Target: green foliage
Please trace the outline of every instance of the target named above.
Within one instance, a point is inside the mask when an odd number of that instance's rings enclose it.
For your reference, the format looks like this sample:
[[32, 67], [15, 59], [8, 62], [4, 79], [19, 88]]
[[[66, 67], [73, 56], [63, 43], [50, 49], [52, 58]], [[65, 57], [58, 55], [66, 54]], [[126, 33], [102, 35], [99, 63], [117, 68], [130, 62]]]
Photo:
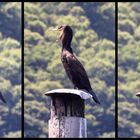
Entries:
[[21, 46], [20, 42], [21, 34], [21, 4], [16, 2], [10, 3], [0, 2], [0, 90], [5, 98], [6, 102], [7, 100], [7, 105], [2, 103], [0, 100], [0, 137], [12, 138], [13, 137], [21, 137]]
[[48, 128], [47, 123], [49, 119], [49, 115], [50, 99], [46, 97], [43, 93], [50, 90], [60, 88], [73, 88], [73, 86], [66, 75], [60, 60], [61, 46], [60, 42], [56, 42], [59, 36], [59, 32], [53, 32], [48, 30], [59, 25], [67, 24], [71, 26], [73, 30], [74, 34], [72, 42], [72, 46], [73, 50], [77, 57], [83, 64], [88, 74], [92, 86], [100, 100], [102, 105], [98, 106], [91, 100], [86, 101], [86, 115], [88, 126], [88, 137], [115, 137], [114, 130], [115, 132], [115, 108], [114, 104], [115, 98], [115, 76], [114, 78], [115, 70], [115, 45], [114, 41], [115, 31], [115, 7], [114, 3], [104, 2], [105, 3], [95, 2], [90, 3], [82, 2], [56, 2], [48, 2], [50, 3], [42, 2], [33, 3], [29, 2], [25, 4], [25, 26], [24, 35], [25, 39], [24, 54], [25, 66], [24, 64], [25, 75], [24, 79], [25, 85], [25, 93], [24, 91], [25, 101], [24, 103], [25, 107], [25, 137], [48, 137]]
[[21, 40], [21, 3], [19, 2], [15, 3], [17, 2], [7, 3], [1, 2], [0, 5], [0, 18], [4, 20], [0, 20], [0, 30], [3, 35], [3, 36], [7, 37], [11, 37], [19, 41]]
[[139, 30], [140, 32], [139, 22], [140, 24], [139, 15], [139, 10], [140, 6], [138, 2], [134, 2], [130, 3], [130, 2], [125, 3], [119, 2], [118, 7], [119, 14], [118, 12], [119, 19], [118, 23], [119, 27], [118, 35], [119, 47], [119, 57], [118, 64], [119, 62], [118, 71], [119, 94], [118, 92], [119, 99], [119, 103], [118, 106], [119, 106], [118, 110], [119, 122], [118, 121], [119, 129], [119, 137], [123, 137], [128, 138], [132, 137], [133, 138], [139, 138], [140, 136], [140, 125], [139, 126], [140, 122], [139, 115], [140, 117], [139, 105], [138, 100], [135, 94], [137, 92], [140, 90], [140, 66], [140, 38], [139, 34], [140, 36]]

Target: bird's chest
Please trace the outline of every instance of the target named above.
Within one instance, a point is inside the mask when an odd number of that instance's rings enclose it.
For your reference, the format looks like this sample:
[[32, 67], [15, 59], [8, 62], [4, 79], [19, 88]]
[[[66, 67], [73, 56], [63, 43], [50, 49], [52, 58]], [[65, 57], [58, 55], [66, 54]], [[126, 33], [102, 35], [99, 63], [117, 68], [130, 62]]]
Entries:
[[68, 64], [67, 60], [65, 56], [61, 56], [61, 61], [64, 66], [64, 67], [68, 65]]
[[69, 69], [69, 64], [67, 58], [67, 54], [63, 53], [61, 56], [61, 60], [63, 65], [65, 69]]

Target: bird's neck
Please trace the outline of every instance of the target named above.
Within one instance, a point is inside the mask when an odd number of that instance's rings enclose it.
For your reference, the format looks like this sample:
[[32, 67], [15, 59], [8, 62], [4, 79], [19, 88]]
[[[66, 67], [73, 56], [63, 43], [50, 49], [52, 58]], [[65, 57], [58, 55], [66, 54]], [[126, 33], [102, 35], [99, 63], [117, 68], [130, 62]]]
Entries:
[[66, 50], [67, 51], [68, 51], [73, 54], [73, 51], [70, 45], [63, 45], [62, 50], [62, 52]]

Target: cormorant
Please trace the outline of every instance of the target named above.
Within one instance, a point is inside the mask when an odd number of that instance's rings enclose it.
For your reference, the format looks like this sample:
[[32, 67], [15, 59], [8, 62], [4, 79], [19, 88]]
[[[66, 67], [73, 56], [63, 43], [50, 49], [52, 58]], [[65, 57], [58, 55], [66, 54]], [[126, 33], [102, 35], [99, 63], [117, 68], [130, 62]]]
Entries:
[[3, 96], [1, 92], [0, 93], [0, 98], [6, 105], [6, 101]]
[[85, 90], [90, 93], [93, 97], [94, 101], [99, 104], [101, 104], [100, 103], [96, 95], [93, 91], [89, 80], [86, 72], [83, 66], [75, 56], [71, 47], [71, 43], [73, 35], [73, 32], [70, 26], [66, 25], [67, 26], [61, 26], [57, 28], [51, 30], [61, 31], [59, 38], [62, 43], [61, 62], [62, 61], [64, 68], [69, 78], [72, 82], [74, 86], [74, 89], [78, 89]]

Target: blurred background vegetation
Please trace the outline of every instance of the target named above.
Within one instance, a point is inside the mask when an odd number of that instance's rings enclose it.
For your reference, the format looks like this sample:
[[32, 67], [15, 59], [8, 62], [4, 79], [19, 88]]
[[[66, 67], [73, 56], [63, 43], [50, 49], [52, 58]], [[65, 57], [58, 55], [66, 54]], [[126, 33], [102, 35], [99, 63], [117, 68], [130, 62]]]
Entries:
[[61, 48], [61, 44], [56, 41], [60, 33], [49, 31], [50, 28], [60, 25], [69, 24], [72, 28], [74, 33], [74, 37], [72, 43], [72, 47], [74, 52], [78, 58], [84, 66], [87, 72], [91, 82], [91, 84], [101, 102], [101, 106], [96, 105], [92, 100], [86, 100], [86, 113], [88, 132], [88, 137], [115, 137], [115, 67], [115, 4], [107, 2], [93, 2], [89, 3], [85, 2], [38, 2], [34, 3], [28, 2], [29, 3], [24, 2], [24, 14], [25, 18], [24, 27], [25, 25], [24, 34], [24, 39], [25, 43], [24, 50], [24, 65], [25, 75], [24, 79], [25, 83], [25, 89], [24, 93], [25, 99], [24, 104], [25, 114], [25, 129], [24, 133], [25, 137], [48, 137], [48, 124], [50, 109], [50, 97], [45, 97], [44, 92], [54, 89], [61, 88], [73, 88], [72, 84], [68, 79], [62, 66], [60, 58]]
[[5, 98], [7, 102], [7, 105], [1, 102], [1, 99], [0, 102], [0, 137], [21, 137], [21, 42], [20, 44], [21, 38], [21, 3], [11, 2], [13, 3], [0, 2], [0, 90]]
[[119, 88], [118, 86], [119, 92], [118, 91], [119, 102], [118, 107], [119, 133], [119, 137], [124, 137], [128, 138], [131, 137], [140, 138], [140, 100], [138, 104], [138, 99], [135, 94], [136, 94], [136, 92], [140, 91], [140, 13], [140, 3], [138, 2], [127, 2], [123, 3], [121, 2], [119, 3], [118, 4], [118, 40], [119, 42], [118, 47], [119, 45], [118, 51], [119, 49], [118, 56], [118, 65], [119, 63], [118, 70], [118, 82]]
[[[65, 73], [60, 60], [61, 44], [55, 41], [58, 39], [58, 33], [49, 31], [49, 28], [64, 24], [68, 24], [73, 27], [74, 35], [72, 43], [72, 47], [76, 55], [85, 67], [91, 82], [92, 86], [102, 103], [102, 105], [98, 106], [91, 100], [86, 100], [86, 115], [88, 127], [88, 137], [115, 137], [115, 102], [115, 77], [114, 75], [115, 67], [115, 8], [114, 3], [106, 2], [98, 2], [86, 3], [82, 2], [56, 3], [51, 2], [47, 3], [42, 2], [39, 3], [25, 3], [25, 24], [24, 36], [25, 40], [24, 52], [25, 56], [25, 78], [24, 76], [25, 84], [25, 137], [48, 137], [48, 127], [50, 99], [43, 94], [46, 91], [58, 88], [74, 88]], [[118, 92], [119, 102], [118, 104], [119, 108], [118, 112], [119, 126], [119, 137], [140, 137], [140, 121], [139, 117], [140, 115], [138, 99], [135, 95], [136, 92], [140, 91], [140, 46], [140, 25], [140, 3], [136, 2], [129, 2], [121, 3], [118, 4], [118, 21], [119, 61], [118, 74], [119, 94]], [[21, 137], [21, 4], [14, 2], [7, 3], [5, 2], [0, 2], [0, 89], [8, 103], [8, 105], [3, 104], [0, 100], [0, 137]]]

